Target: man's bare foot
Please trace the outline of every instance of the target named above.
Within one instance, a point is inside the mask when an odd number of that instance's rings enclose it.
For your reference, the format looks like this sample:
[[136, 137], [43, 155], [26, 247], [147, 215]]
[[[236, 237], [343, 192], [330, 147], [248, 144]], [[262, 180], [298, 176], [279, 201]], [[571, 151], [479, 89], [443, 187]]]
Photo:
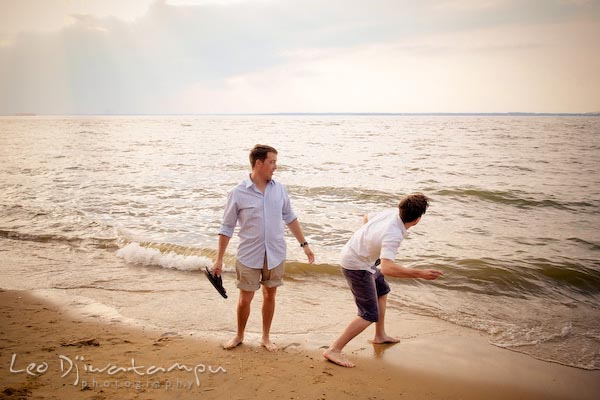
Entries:
[[268, 339], [263, 339], [261, 343], [263, 347], [269, 351], [270, 352], [274, 352], [278, 351], [278, 347]]
[[388, 344], [399, 343], [400, 339], [386, 335], [381, 335], [383, 336], [376, 336], [371, 342], [371, 343], [376, 344]]
[[241, 337], [236, 336], [228, 342], [222, 345], [225, 350], [229, 350], [234, 348], [240, 345], [243, 341], [243, 337], [239, 338]]
[[330, 349], [326, 349], [323, 354], [324, 358], [325, 358], [331, 362], [343, 367], [352, 368], [356, 365], [349, 360], [340, 352], [331, 351]]

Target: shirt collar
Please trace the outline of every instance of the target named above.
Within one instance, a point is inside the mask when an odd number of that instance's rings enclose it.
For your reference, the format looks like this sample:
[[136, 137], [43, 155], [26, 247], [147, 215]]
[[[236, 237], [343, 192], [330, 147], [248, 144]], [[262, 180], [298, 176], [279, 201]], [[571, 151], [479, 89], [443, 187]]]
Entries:
[[[244, 180], [244, 184], [246, 188], [249, 188], [255, 185], [251, 178], [250, 177], [250, 173], [247, 178]], [[271, 179], [270, 181], [269, 179], [268, 185], [274, 185], [275, 183], [273, 179]]]
[[407, 232], [407, 230], [404, 223], [401, 218], [400, 215], [396, 214], [397, 222], [401, 230], [403, 236], [406, 236]]

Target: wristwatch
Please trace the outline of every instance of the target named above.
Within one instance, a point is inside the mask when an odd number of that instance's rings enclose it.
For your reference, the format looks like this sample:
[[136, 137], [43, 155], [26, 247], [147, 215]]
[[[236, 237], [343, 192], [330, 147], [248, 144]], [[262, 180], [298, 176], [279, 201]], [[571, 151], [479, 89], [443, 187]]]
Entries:
[[302, 243], [301, 242], [300, 247], [304, 248], [302, 247], [308, 246], [308, 242], [307, 243], [306, 241]]

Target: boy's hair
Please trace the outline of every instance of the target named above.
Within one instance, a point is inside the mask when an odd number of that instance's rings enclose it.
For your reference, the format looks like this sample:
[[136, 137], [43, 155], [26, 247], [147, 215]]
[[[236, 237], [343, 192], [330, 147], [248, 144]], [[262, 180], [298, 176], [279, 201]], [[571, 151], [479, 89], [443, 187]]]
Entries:
[[426, 211], [429, 205], [429, 200], [426, 196], [421, 193], [415, 193], [407, 196], [400, 201], [399, 206], [399, 211], [401, 219], [405, 223], [409, 223], [414, 221], [421, 217]]
[[277, 150], [271, 146], [256, 144], [251, 151], [249, 157], [252, 168], [254, 168], [256, 161], [260, 160], [264, 162], [267, 157], [269, 152], [277, 154]]

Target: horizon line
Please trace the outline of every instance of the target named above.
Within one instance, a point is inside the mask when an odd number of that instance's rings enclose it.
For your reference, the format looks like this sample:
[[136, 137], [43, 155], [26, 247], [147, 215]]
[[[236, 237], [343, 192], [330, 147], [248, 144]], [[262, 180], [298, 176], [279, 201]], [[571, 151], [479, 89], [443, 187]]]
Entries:
[[518, 112], [513, 112], [262, 112], [250, 113], [246, 112], [224, 113], [66, 113], [62, 114], [58, 113], [16, 113], [4, 114], [0, 113], [0, 116], [5, 117], [40, 116], [600, 116], [600, 111], [594, 112]]

